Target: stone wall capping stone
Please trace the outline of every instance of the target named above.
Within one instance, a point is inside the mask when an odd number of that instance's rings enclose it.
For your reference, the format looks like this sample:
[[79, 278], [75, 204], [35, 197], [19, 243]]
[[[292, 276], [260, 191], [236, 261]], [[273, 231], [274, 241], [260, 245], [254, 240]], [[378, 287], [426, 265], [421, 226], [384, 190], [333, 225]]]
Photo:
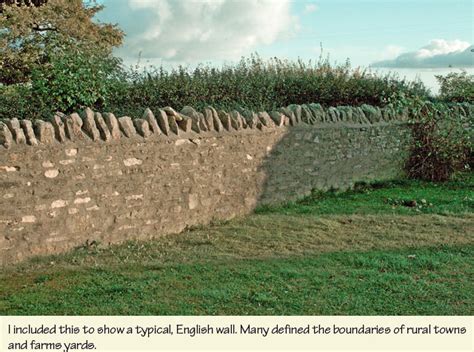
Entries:
[[[248, 130], [257, 130], [264, 131], [285, 126], [339, 124], [368, 126], [373, 125], [402, 124], [414, 117], [411, 109], [406, 108], [399, 112], [390, 106], [381, 108], [365, 104], [356, 107], [350, 106], [324, 107], [317, 103], [301, 104], [293, 104], [269, 112], [263, 111], [257, 112], [244, 108], [231, 111], [217, 110], [211, 106], [206, 107], [200, 112], [187, 105], [179, 112], [168, 106], [158, 110], [157, 116], [147, 107], [141, 119], [136, 119], [126, 116], [117, 119], [113, 113], [100, 113], [86, 107], [81, 116], [76, 113], [66, 115], [57, 111], [50, 121], [34, 120], [4, 119], [0, 121], [0, 145], [7, 149], [17, 145], [37, 146], [43, 144], [90, 141], [94, 142], [103, 141], [108, 142], [125, 138], [140, 136], [144, 138], [161, 135], [166, 138], [195, 138], [196, 133], [205, 136], [224, 133]], [[474, 104], [461, 103], [453, 106], [454, 112], [468, 119], [474, 119]]]
[[65, 129], [65, 125], [63, 121], [66, 115], [61, 112], [56, 112], [51, 120], [51, 122], [53, 126], [54, 127], [56, 140], [61, 143], [65, 142], [67, 140], [66, 135]]
[[112, 139], [114, 140], [118, 140], [121, 138], [121, 134], [119, 124], [117, 119], [113, 113], [105, 113], [104, 116], [105, 121], [110, 133]]
[[33, 128], [32, 122], [29, 120], [22, 120], [20, 121], [20, 125], [22, 128], [28, 145], [30, 145], [34, 146], [38, 145], [38, 142], [35, 135]]
[[95, 122], [100, 134], [101, 139], [106, 142], [108, 142], [113, 139], [112, 138], [111, 133], [101, 113], [97, 112], [94, 115]]
[[162, 134], [161, 130], [153, 113], [150, 108], [146, 108], [144, 112], [144, 114], [142, 118], [148, 122], [150, 129], [151, 130], [153, 134], [159, 135]]
[[159, 113], [157, 117], [157, 121], [160, 128], [164, 135], [169, 136], [170, 134], [170, 128], [168, 120], [168, 116], [166, 112], [164, 110], [160, 109], [159, 108]]
[[96, 125], [94, 114], [94, 113], [90, 108], [86, 108], [83, 113], [83, 126], [82, 126], [84, 131], [93, 141], [97, 141], [101, 140], [100, 132], [99, 131]]
[[130, 138], [136, 136], [136, 132], [132, 119], [128, 116], [118, 117], [118, 123], [121, 131], [125, 137]]

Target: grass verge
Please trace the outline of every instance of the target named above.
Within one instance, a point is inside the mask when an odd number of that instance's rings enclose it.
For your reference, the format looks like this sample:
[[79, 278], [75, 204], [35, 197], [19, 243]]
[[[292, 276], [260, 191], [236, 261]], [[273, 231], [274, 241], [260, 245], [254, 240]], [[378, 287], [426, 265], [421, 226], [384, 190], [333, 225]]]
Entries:
[[[472, 210], [472, 174], [454, 182], [436, 185], [408, 181], [379, 185], [365, 186], [346, 193], [321, 195], [281, 207], [260, 209], [259, 213], [244, 219], [195, 228], [178, 235], [166, 236], [147, 242], [132, 242], [107, 247], [95, 246], [78, 249], [67, 254], [33, 259], [21, 264], [5, 268], [0, 274], [0, 315], [16, 314], [47, 315], [75, 314], [134, 315], [249, 314], [256, 315], [470, 315], [474, 314], [474, 217]], [[387, 199], [425, 200], [434, 205], [415, 209], [402, 204], [383, 207], [380, 203]]]

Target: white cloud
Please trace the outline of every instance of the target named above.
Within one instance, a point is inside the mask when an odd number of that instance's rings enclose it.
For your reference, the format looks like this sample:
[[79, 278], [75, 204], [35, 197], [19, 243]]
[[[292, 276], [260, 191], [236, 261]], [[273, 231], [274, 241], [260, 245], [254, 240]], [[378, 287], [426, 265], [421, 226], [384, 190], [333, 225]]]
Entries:
[[457, 40], [449, 41], [441, 39], [434, 39], [427, 45], [416, 51], [404, 53], [397, 56], [393, 59], [375, 62], [372, 66], [377, 67], [410, 68], [432, 68], [455, 67], [474, 67], [474, 55], [471, 51], [474, 47], [467, 42]]
[[104, 0], [105, 7], [103, 18], [119, 24], [126, 34], [124, 46], [116, 52], [128, 62], [135, 62], [140, 52], [143, 59], [155, 63], [161, 60], [172, 62], [193, 62], [205, 60], [237, 59], [253, 50], [259, 45], [267, 45], [284, 36], [292, 33], [297, 27], [297, 18], [293, 17], [290, 12], [291, 0], [242, 0], [238, 1], [230, 0]]
[[317, 5], [313, 3], [310, 3], [306, 5], [304, 9], [304, 13], [307, 14], [314, 12], [318, 10], [318, 6]]

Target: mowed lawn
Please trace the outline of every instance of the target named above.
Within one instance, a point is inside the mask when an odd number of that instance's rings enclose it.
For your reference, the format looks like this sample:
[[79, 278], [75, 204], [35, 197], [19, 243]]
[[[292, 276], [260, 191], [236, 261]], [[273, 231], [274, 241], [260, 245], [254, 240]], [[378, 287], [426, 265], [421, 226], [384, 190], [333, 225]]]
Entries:
[[2, 269], [0, 276], [0, 315], [22, 314], [35, 315], [97, 315], [191, 315], [195, 314], [252, 315], [474, 315], [474, 178], [472, 172], [448, 183], [436, 184], [412, 181], [401, 181], [358, 186], [350, 192], [316, 194], [301, 201], [277, 207], [260, 208], [249, 217], [192, 229], [178, 235], [166, 236], [147, 242], [132, 242], [110, 247], [93, 246], [76, 250], [64, 255], [33, 259], [28, 262]]

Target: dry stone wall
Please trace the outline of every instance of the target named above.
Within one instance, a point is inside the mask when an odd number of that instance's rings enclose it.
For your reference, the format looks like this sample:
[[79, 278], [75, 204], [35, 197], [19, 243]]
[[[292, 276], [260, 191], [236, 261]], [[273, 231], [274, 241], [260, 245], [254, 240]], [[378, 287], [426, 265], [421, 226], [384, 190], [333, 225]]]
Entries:
[[312, 189], [346, 188], [358, 181], [396, 177], [400, 173], [411, 142], [411, 134], [406, 122], [409, 114], [397, 114], [392, 110], [364, 106], [356, 108], [342, 107], [325, 109], [317, 104], [294, 105], [271, 112], [234, 111], [230, 112], [217, 111], [210, 106], [201, 113], [188, 106], [178, 112], [168, 107], [154, 113], [147, 108], [142, 118], [134, 119], [85, 110], [82, 115], [57, 113], [50, 121], [9, 120], [0, 122], [0, 264], [12, 263], [34, 255], [57, 253], [90, 243], [110, 244], [132, 239], [148, 239], [165, 234], [180, 232], [187, 227], [247, 214], [260, 204], [273, 204], [299, 198], [310, 193]]

